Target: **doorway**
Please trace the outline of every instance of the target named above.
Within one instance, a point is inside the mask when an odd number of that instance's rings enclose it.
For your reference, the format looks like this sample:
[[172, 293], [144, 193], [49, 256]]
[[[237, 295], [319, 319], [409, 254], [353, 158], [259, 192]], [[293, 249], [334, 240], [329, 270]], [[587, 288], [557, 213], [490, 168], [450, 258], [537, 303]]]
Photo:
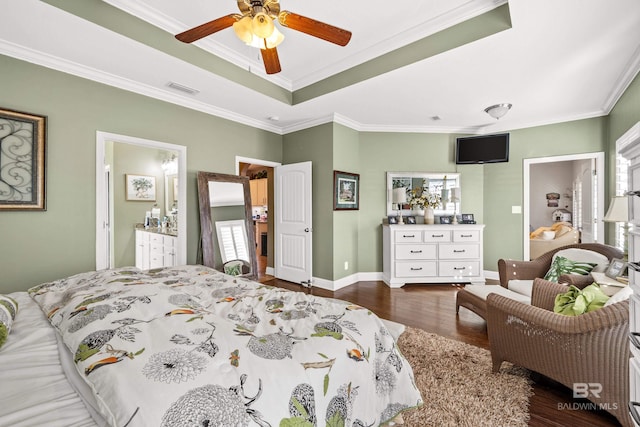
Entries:
[[280, 163], [237, 156], [236, 161], [236, 175], [245, 176], [250, 178], [252, 197], [252, 211], [256, 233], [256, 251], [258, 267], [258, 278], [266, 280], [274, 276], [274, 252], [275, 248], [274, 237], [274, 223], [273, 219], [274, 199], [274, 168], [281, 165]]
[[[119, 209], [114, 208], [117, 203], [123, 200], [114, 200], [114, 172], [112, 166], [114, 159], [114, 150], [109, 148], [115, 144], [157, 151], [164, 151], [176, 154], [177, 169], [174, 194], [177, 202], [177, 244], [176, 263], [180, 265], [187, 264], [186, 208], [186, 147], [177, 145], [134, 137], [98, 131], [96, 135], [96, 270], [100, 270], [113, 267], [115, 263], [113, 254], [114, 250], [114, 231], [117, 225]], [[166, 192], [167, 184], [164, 179], [160, 182], [156, 182], [157, 192]], [[134, 236], [134, 223], [124, 225], [129, 236]], [[144, 222], [144, 212], [140, 218], [136, 217], [136, 222]], [[139, 173], [139, 170], [132, 170], [128, 173]], [[137, 202], [128, 202], [130, 206]], [[173, 184], [170, 189], [174, 189]]]
[[[534, 190], [532, 180], [536, 168], [547, 168], [545, 172], [548, 177], [555, 166], [569, 172], [570, 178], [558, 187], [551, 188], [548, 193], [553, 195], [549, 201], [550, 203], [557, 193], [562, 201], [556, 206], [549, 205], [547, 209], [551, 208], [554, 216], [558, 214], [557, 210], [569, 212], [574, 226], [580, 230], [581, 242], [604, 242], [604, 224], [602, 220], [604, 213], [604, 152], [599, 152], [529, 159], [524, 159], [523, 172], [524, 176], [523, 189], [523, 259], [528, 260], [530, 256], [529, 236], [539, 203], [549, 203], [545, 200], [535, 200], [535, 206], [531, 199]], [[549, 222], [554, 221], [550, 214]]]

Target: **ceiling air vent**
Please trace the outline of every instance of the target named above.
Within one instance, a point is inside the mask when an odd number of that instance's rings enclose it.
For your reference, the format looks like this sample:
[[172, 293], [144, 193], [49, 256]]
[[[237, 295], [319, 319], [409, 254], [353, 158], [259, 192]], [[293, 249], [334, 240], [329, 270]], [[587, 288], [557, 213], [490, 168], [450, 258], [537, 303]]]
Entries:
[[185, 86], [174, 82], [170, 82], [166, 85], [170, 88], [192, 95], [199, 93], [199, 91], [195, 89]]

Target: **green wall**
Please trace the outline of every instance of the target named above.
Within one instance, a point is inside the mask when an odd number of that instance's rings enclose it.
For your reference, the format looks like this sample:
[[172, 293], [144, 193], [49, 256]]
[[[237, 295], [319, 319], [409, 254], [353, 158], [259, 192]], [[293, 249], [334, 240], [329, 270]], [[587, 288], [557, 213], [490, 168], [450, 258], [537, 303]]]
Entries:
[[[234, 174], [236, 155], [284, 163], [313, 161], [313, 276], [335, 281], [352, 274], [382, 271], [382, 220], [386, 215], [386, 171], [457, 172], [461, 174], [462, 200], [460, 211], [475, 214], [478, 221], [485, 224], [484, 269], [495, 271], [497, 258], [522, 258], [522, 216], [511, 214], [511, 206], [522, 206], [522, 159], [589, 152], [605, 151], [611, 179], [615, 140], [640, 119], [640, 80], [636, 77], [609, 116], [511, 131], [511, 150], [509, 163], [455, 166], [453, 150], [456, 135], [434, 134], [358, 132], [340, 125], [331, 123], [282, 136], [38, 66], [0, 55], [2, 107], [48, 116], [46, 192], [47, 208], [45, 212], [0, 211], [0, 292], [23, 290], [37, 284], [95, 268], [95, 164], [96, 130], [187, 146], [187, 262], [195, 263], [199, 237], [196, 174], [200, 170]], [[333, 170], [360, 173], [360, 209], [356, 211], [333, 211]], [[610, 179], [606, 188], [612, 192], [613, 185]], [[349, 261], [349, 269], [344, 269], [344, 261]]]
[[312, 217], [313, 239], [312, 249], [313, 267], [313, 276], [331, 280], [333, 276], [333, 249], [332, 245], [333, 225], [332, 217], [333, 207], [332, 173], [333, 169], [332, 145], [333, 141], [333, 124], [330, 123], [284, 135], [283, 140], [283, 164], [289, 164], [308, 161], [312, 161]]
[[47, 210], [43, 212], [0, 211], [0, 292], [24, 290], [37, 284], [95, 268], [95, 194], [96, 130], [187, 146], [187, 261], [195, 264], [199, 231], [196, 182], [196, 173], [200, 170], [235, 174], [235, 155], [278, 162], [282, 161], [282, 136], [150, 98], [4, 56], [0, 56], [2, 108], [48, 116], [48, 129], [46, 161], [46, 192]]

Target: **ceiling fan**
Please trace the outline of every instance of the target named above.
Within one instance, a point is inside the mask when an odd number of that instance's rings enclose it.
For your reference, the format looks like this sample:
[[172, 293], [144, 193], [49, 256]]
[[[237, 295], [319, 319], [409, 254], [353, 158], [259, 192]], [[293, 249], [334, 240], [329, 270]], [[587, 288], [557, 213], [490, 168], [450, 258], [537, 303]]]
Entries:
[[280, 11], [279, 0], [236, 0], [241, 14], [232, 14], [218, 18], [188, 30], [176, 35], [176, 39], [185, 43], [191, 43], [205, 37], [232, 26], [237, 36], [248, 45], [261, 49], [261, 54], [267, 75], [280, 72], [281, 68], [276, 47], [285, 38], [274, 25], [274, 20], [278, 21], [282, 26], [293, 29], [341, 46], [346, 46], [351, 37], [351, 32], [330, 25], [310, 18], [287, 11]]

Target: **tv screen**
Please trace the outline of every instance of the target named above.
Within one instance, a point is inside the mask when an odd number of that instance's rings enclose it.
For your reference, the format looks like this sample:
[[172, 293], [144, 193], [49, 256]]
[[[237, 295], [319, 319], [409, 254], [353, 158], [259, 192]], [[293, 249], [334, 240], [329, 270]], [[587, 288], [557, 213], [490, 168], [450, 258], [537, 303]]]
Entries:
[[456, 164], [476, 164], [489, 163], [508, 162], [509, 156], [509, 133], [502, 134], [487, 135], [468, 137], [459, 137], [456, 141]]

